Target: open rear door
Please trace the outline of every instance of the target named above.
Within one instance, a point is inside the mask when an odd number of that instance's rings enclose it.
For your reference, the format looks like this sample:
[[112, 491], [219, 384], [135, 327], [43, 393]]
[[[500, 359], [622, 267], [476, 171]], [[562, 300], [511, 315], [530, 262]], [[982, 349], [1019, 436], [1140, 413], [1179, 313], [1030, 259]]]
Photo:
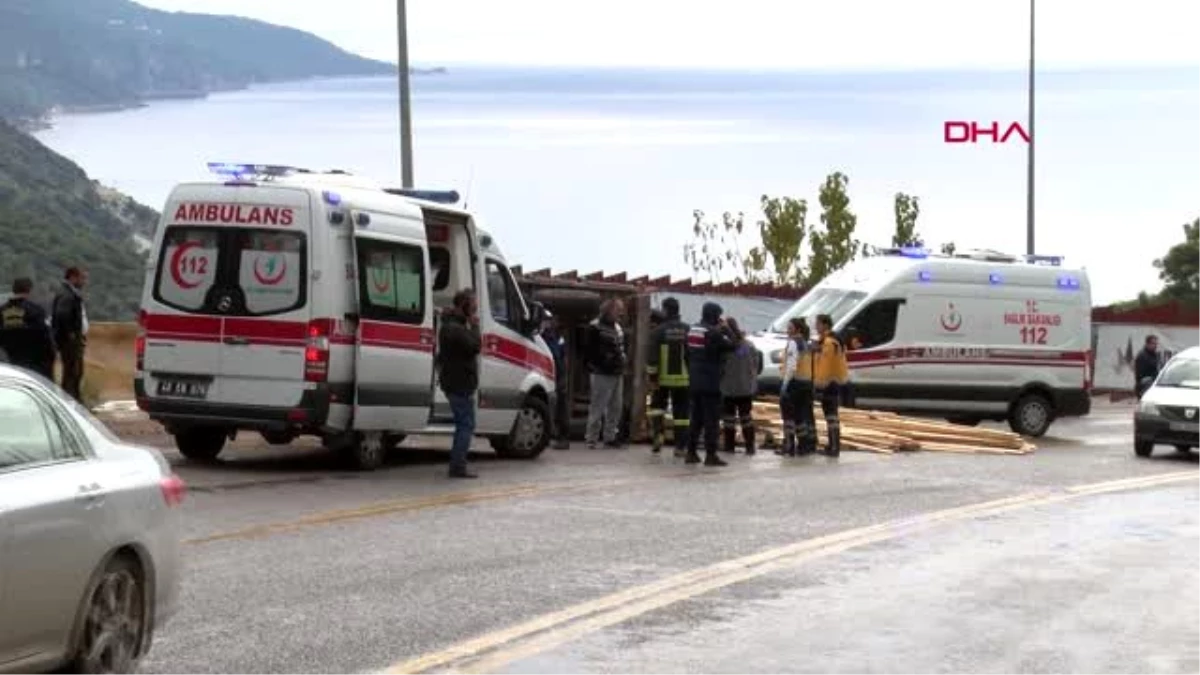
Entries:
[[[410, 431], [426, 427], [432, 403], [431, 377], [434, 351], [433, 306], [430, 288], [428, 248], [421, 225], [414, 229], [408, 221], [371, 213], [371, 233], [357, 231], [353, 244], [357, 275], [358, 330], [356, 352], [356, 391], [353, 427], [361, 431]], [[391, 232], [412, 230], [415, 236], [393, 236]]]

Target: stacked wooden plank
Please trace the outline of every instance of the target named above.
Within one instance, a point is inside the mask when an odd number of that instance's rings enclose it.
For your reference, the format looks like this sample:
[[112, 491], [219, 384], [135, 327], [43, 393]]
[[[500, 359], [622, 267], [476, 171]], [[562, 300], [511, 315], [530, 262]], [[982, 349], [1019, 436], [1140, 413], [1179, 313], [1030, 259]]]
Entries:
[[[839, 414], [843, 449], [889, 454], [901, 451], [927, 451], [981, 454], [1021, 455], [1032, 453], [1036, 448], [1017, 434], [1005, 431], [969, 427], [946, 422], [904, 416], [892, 413], [849, 408], [842, 408]], [[777, 400], [764, 399], [754, 402], [753, 415], [756, 426], [776, 437], [782, 436], [782, 421]], [[818, 440], [823, 446], [827, 438], [826, 427], [820, 407], [816, 407], [813, 412], [818, 428]]]

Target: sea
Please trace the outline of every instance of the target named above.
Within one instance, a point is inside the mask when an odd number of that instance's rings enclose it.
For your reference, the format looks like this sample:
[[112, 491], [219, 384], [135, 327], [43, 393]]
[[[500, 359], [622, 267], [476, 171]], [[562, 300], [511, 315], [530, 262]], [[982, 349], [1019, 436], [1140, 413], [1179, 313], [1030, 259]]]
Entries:
[[[744, 250], [753, 245], [763, 194], [808, 200], [808, 222], [819, 222], [818, 186], [834, 170], [849, 176], [850, 208], [858, 215], [858, 239], [888, 246], [893, 228], [893, 197], [898, 191], [920, 197], [919, 232], [932, 247], [951, 240], [958, 246], [1022, 253], [1026, 245], [1026, 169], [1028, 145], [1015, 133], [1005, 142], [945, 143], [945, 121], [1027, 126], [1027, 84], [1024, 72], [763, 72], [461, 67], [413, 78], [414, 172], [418, 188], [460, 190], [513, 263], [525, 269], [663, 275], [702, 280], [684, 258], [698, 209], [708, 218], [742, 211], [748, 227], [737, 244]], [[1097, 303], [1125, 299], [1160, 286], [1152, 261], [1182, 238], [1182, 224], [1200, 216], [1200, 70], [1193, 69], [1039, 72], [1036, 82], [1035, 155], [1036, 249], [1087, 267]], [[207, 177], [206, 162], [247, 162], [342, 170], [400, 184], [397, 80], [384, 77], [278, 83], [191, 100], [170, 100], [126, 111], [60, 116], [36, 136], [98, 179], [160, 209], [173, 183]]]

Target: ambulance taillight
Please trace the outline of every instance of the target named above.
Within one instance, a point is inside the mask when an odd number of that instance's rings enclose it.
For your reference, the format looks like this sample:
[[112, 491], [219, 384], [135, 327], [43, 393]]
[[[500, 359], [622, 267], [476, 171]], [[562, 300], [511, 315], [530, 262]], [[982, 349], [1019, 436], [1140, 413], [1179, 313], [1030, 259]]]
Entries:
[[328, 376], [330, 349], [329, 329], [328, 322], [320, 321], [313, 321], [308, 324], [307, 342], [304, 354], [305, 358], [304, 375], [305, 382], [321, 383], [325, 382]]

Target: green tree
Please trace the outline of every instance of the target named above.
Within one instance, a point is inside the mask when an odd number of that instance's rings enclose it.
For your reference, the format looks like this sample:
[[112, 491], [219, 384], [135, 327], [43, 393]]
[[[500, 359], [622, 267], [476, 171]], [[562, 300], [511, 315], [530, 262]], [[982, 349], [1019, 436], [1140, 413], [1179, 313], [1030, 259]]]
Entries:
[[749, 281], [758, 280], [767, 275], [774, 283], [781, 285], [805, 283], [805, 276], [802, 264], [802, 247], [809, 230], [806, 220], [808, 209], [806, 200], [787, 197], [771, 197], [763, 195], [760, 201], [764, 219], [757, 221], [761, 244], [751, 248], [743, 263]]
[[1200, 217], [1183, 225], [1184, 241], [1171, 247], [1164, 257], [1154, 261], [1154, 265], [1159, 271], [1160, 279], [1166, 284], [1161, 295], [1170, 299], [1188, 303], [1193, 306], [1200, 302], [1200, 236]]
[[725, 272], [731, 272], [735, 281], [743, 280], [745, 259], [741, 253], [739, 239], [744, 230], [744, 217], [742, 213], [734, 214], [725, 211], [720, 221], [708, 220], [702, 210], [694, 210], [693, 214], [692, 241], [684, 245], [684, 258], [700, 281], [701, 276], [710, 283], [718, 283], [724, 280]]
[[809, 237], [811, 253], [806, 281], [810, 284], [817, 283], [833, 272], [840, 269], [853, 260], [864, 250], [859, 241], [853, 237], [857, 223], [857, 216], [849, 209], [849, 198], [846, 191], [849, 179], [839, 171], [828, 176], [820, 188], [818, 200], [822, 208], [821, 218], [822, 228], [814, 228]]
[[920, 212], [919, 201], [917, 197], [898, 192], [894, 197], [895, 230], [892, 239], [892, 246], [897, 247], [920, 247], [924, 245], [923, 241], [916, 229], [917, 220]]

